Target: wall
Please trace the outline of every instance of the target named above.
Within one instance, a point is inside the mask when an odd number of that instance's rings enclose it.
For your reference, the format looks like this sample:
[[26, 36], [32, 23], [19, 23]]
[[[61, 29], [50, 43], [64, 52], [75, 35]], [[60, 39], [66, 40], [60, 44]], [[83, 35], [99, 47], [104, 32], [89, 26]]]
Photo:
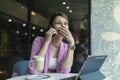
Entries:
[[120, 0], [91, 0], [91, 54], [94, 55], [104, 55], [104, 54], [108, 55], [108, 57], [105, 62], [101, 70], [105, 75], [105, 76], [109, 77], [112, 80], [120, 80], [119, 75], [120, 77]]

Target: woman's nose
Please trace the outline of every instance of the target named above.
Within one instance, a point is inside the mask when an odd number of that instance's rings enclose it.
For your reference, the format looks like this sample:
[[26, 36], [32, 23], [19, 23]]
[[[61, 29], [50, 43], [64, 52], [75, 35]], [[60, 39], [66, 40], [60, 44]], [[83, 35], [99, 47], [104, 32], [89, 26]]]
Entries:
[[65, 26], [62, 22], [61, 25], [63, 28]]

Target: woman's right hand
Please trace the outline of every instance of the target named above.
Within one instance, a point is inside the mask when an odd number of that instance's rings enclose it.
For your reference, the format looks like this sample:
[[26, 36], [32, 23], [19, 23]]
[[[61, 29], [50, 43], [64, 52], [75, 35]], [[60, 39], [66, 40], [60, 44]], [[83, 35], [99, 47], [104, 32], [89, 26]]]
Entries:
[[56, 30], [55, 29], [51, 27], [47, 32], [46, 31], [45, 38], [46, 42], [50, 43], [51, 39], [52, 39], [52, 35], [57, 34]]

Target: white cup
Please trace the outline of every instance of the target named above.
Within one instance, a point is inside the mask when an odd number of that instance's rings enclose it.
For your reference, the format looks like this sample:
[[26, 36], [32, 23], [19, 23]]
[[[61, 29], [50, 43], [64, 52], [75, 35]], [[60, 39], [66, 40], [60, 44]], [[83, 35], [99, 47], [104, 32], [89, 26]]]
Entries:
[[42, 56], [36, 56], [38, 55], [34, 56], [34, 67], [37, 71], [42, 72], [42, 71], [44, 68], [44, 57]]

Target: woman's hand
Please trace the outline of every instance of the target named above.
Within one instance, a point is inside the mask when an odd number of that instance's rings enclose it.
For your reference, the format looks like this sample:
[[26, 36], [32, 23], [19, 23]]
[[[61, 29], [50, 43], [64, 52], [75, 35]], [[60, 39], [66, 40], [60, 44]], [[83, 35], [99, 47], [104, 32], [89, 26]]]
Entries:
[[59, 33], [63, 36], [66, 37], [67, 41], [68, 41], [69, 45], [75, 45], [73, 36], [72, 35], [68, 28], [64, 27], [60, 27], [59, 29]]
[[50, 43], [49, 42], [51, 41], [52, 37], [53, 34], [57, 34], [56, 30], [53, 28], [51, 28], [46, 32], [45, 37], [46, 42]]

